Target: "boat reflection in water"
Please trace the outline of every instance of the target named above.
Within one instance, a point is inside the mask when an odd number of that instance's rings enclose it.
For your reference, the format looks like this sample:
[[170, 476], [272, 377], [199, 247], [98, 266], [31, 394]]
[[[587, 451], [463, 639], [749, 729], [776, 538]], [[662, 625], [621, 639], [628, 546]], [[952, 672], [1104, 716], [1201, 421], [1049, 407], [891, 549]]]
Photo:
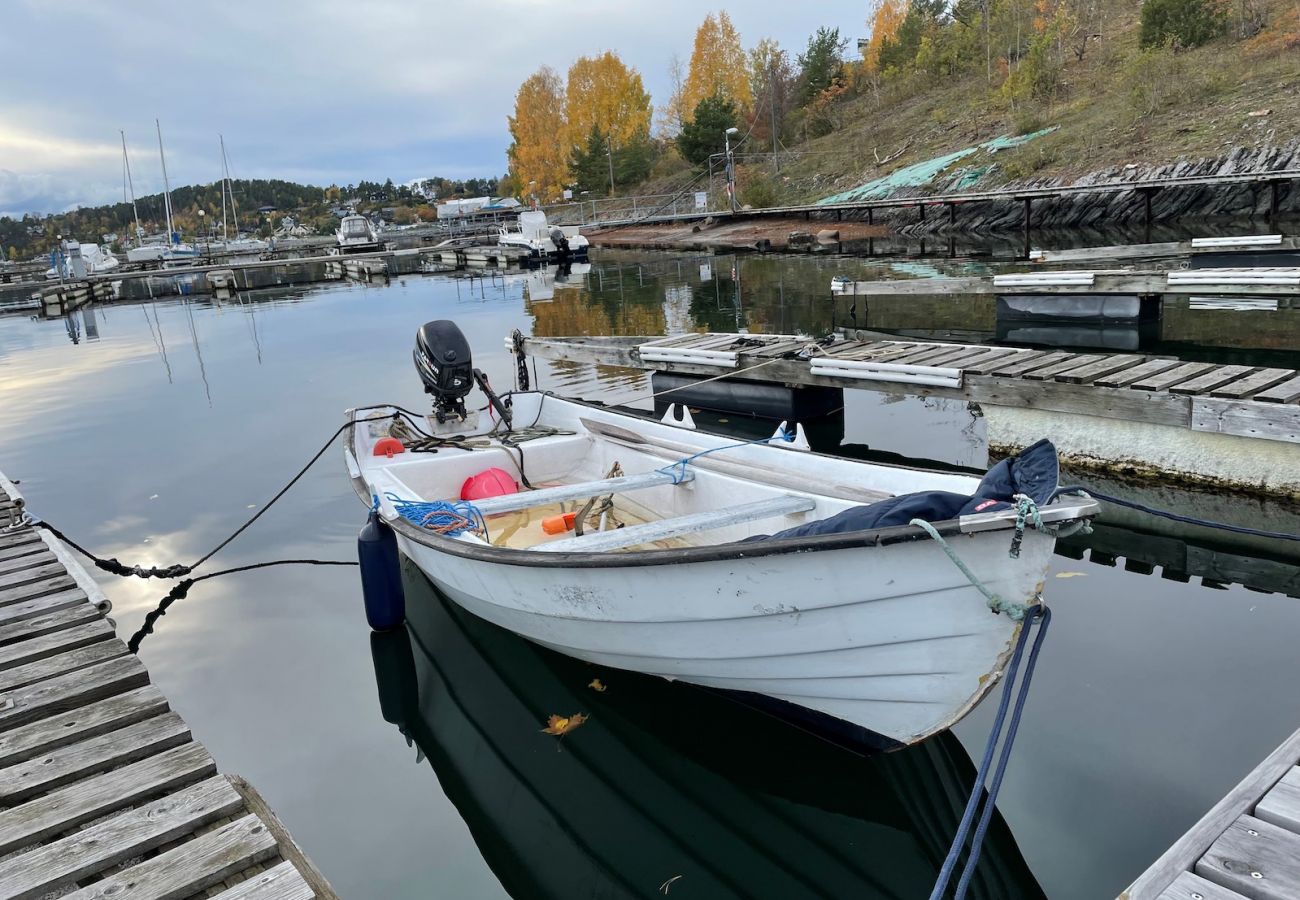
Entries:
[[[763, 713], [692, 686], [588, 664], [547, 650], [467, 613], [442, 596], [408, 560], [403, 563], [409, 621], [405, 628], [371, 637], [382, 713], [426, 756], [496, 876], [514, 898], [783, 898], [922, 898], [929, 895], [974, 779], [974, 766], [957, 740], [947, 732], [906, 750], [866, 758]], [[1000, 815], [995, 814], [968, 897], [1029, 898], [1044, 896]], [[561, 738], [541, 733], [549, 715], [582, 712], [590, 719]]]

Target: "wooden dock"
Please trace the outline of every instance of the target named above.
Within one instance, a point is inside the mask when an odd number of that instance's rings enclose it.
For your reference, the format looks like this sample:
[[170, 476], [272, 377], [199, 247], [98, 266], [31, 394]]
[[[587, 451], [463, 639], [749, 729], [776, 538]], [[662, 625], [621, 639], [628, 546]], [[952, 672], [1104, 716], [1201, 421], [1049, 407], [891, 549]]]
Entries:
[[1296, 731], [1171, 847], [1120, 896], [1120, 900], [1292, 900], [1300, 896], [1300, 730]]
[[255, 790], [240, 778], [218, 774], [216, 764], [115, 632], [102, 594], [68, 549], [42, 529], [11, 526], [22, 501], [13, 485], [0, 474], [0, 898], [156, 898], [220, 898], [224, 900], [303, 900], [336, 896]]
[[1210, 484], [1243, 488], [1259, 493], [1300, 496], [1300, 468], [1295, 463], [1300, 434], [1300, 370], [1216, 364], [1137, 354], [1106, 354], [893, 339], [838, 340], [825, 346], [813, 345], [810, 338], [785, 335], [691, 334], [667, 338], [527, 338], [524, 352], [549, 359], [711, 376], [733, 375], [747, 380], [796, 386], [811, 385], [963, 399], [977, 403], [985, 415], [990, 446], [999, 451], [1019, 449], [1046, 435], [1052, 437], [1064, 458], [1080, 466], [1137, 468]]
[[1300, 268], [1290, 267], [1253, 268], [1194, 268], [1169, 271], [1124, 269], [1067, 271], [1048, 270], [990, 276], [984, 276], [857, 281], [836, 278], [831, 284], [831, 293], [836, 296], [959, 295], [1122, 295], [1205, 294], [1240, 296], [1295, 297], [1300, 291]]

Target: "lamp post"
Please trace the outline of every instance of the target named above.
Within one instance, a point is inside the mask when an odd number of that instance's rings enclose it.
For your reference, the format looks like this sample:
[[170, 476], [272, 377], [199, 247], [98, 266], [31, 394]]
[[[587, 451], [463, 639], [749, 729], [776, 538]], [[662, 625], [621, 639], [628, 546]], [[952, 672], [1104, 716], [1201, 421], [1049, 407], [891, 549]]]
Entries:
[[724, 134], [726, 161], [726, 181], [731, 210], [734, 214], [738, 209], [736, 191], [734, 163], [730, 143], [730, 136], [739, 132], [738, 128], [733, 126], [727, 129]]
[[612, 156], [612, 134], [607, 134], [607, 154], [609, 167], [610, 189], [609, 195], [611, 198], [615, 196], [614, 177], [614, 172]]
[[199, 231], [205, 238], [205, 256], [209, 258], [210, 262], [210, 246], [207, 240], [207, 234], [204, 228], [205, 218], [205, 212], [201, 207], [197, 211], [199, 222]]

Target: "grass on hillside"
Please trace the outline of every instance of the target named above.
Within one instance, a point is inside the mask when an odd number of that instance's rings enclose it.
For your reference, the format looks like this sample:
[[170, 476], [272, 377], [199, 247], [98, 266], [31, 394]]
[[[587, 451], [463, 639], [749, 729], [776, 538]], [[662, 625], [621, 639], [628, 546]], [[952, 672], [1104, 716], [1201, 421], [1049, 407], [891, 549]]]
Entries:
[[876, 95], [868, 91], [843, 103], [839, 110], [841, 128], [794, 147], [797, 159], [775, 180], [763, 170], [741, 173], [742, 199], [768, 202], [808, 202], [860, 185], [902, 167], [1003, 135], [1027, 133], [1051, 125], [1060, 126], [1054, 133], [992, 157], [963, 159], [963, 165], [997, 163], [983, 184], [1061, 177], [1071, 179], [1090, 172], [1222, 155], [1237, 146], [1276, 146], [1300, 138], [1300, 5], [1293, 0], [1273, 0], [1267, 30], [1248, 41], [1225, 36], [1203, 47], [1176, 53], [1168, 49], [1142, 52], [1138, 45], [1137, 11], [1111, 23], [1106, 35], [1091, 46], [1082, 63], [1068, 62], [1057, 95], [1049, 102], [1010, 104], [995, 83], [990, 85], [983, 72], [940, 83], [918, 77], [887, 82]]

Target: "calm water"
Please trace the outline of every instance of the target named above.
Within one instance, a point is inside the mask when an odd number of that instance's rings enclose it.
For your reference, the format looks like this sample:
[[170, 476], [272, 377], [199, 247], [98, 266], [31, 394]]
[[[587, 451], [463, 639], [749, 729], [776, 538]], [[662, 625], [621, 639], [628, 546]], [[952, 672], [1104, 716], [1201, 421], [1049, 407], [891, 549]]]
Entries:
[[[925, 896], [964, 800], [994, 707], [986, 703], [949, 735], [885, 759], [864, 759], [689, 688], [590, 667], [550, 654], [447, 608], [413, 576], [411, 629], [373, 641], [364, 623], [355, 570], [272, 569], [203, 583], [170, 612], [140, 651], [154, 677], [223, 767], [254, 782], [344, 897], [654, 896], [672, 878], [669, 897]], [[558, 285], [550, 278], [405, 276], [388, 285], [331, 284], [308, 290], [266, 290], [215, 304], [208, 298], [104, 306], [60, 322], [0, 317], [0, 468], [21, 482], [34, 510], [98, 551], [135, 563], [193, 561], [265, 501], [338, 425], [344, 407], [379, 402], [423, 404], [409, 352], [419, 323], [455, 318], [496, 385], [513, 377], [501, 340], [513, 328], [540, 334], [657, 334], [690, 328], [821, 333], [852, 316], [867, 329], [995, 338], [993, 306], [970, 300], [875, 302], [852, 309], [829, 298], [828, 278], [932, 262], [607, 254]], [[1047, 588], [1055, 616], [981, 873], [980, 896], [1112, 897], [1300, 722], [1294, 635], [1300, 631], [1296, 550], [1109, 512], [1093, 537], [1062, 546]], [[816, 429], [818, 446], [857, 456], [905, 456], [982, 469], [982, 423], [961, 404], [848, 392], [844, 419]], [[334, 451], [218, 562], [230, 566], [278, 557], [352, 558], [362, 515]], [[1146, 342], [1190, 357], [1299, 362], [1300, 310], [1194, 310], [1175, 302]], [[1296, 512], [1275, 504], [1155, 486], [1105, 486], [1201, 516], [1299, 531]], [[538, 363], [543, 387], [612, 400], [645, 390], [639, 374]], [[103, 578], [122, 634], [132, 632], [164, 592], [157, 584]], [[593, 719], [560, 743], [538, 732], [546, 715], [585, 710]]]

